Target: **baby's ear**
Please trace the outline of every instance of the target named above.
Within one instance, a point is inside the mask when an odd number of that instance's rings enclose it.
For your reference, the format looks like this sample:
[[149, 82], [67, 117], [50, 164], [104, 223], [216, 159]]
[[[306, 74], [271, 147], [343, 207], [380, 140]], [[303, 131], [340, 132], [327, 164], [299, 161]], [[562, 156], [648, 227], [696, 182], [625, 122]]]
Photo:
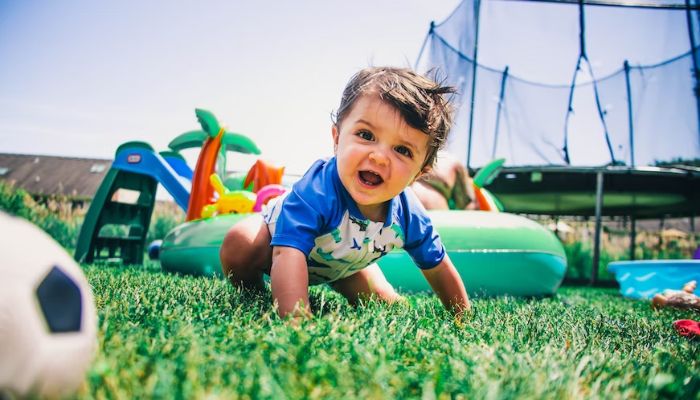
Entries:
[[336, 124], [333, 124], [332, 127], [332, 134], [334, 146], [334, 155], [337, 151], [338, 142], [339, 138], [339, 134], [338, 129]]
[[430, 166], [425, 166], [413, 179], [411, 182], [411, 184], [412, 184], [423, 176], [431, 172], [432, 171], [432, 167]]

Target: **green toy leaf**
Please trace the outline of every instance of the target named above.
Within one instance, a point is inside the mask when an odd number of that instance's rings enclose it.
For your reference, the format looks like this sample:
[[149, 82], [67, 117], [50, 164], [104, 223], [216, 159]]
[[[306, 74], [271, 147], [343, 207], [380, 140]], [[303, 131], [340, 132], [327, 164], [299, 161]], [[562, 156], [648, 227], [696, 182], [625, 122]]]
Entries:
[[202, 146], [207, 136], [206, 132], [199, 130], [192, 131], [186, 132], [178, 136], [169, 143], [168, 147], [174, 151], [179, 151], [185, 149], [200, 147]]
[[490, 162], [480, 169], [473, 178], [475, 185], [481, 188], [489, 184], [497, 177], [501, 170], [503, 165], [505, 162], [505, 158], [499, 158], [501, 159], [496, 159]]
[[195, 113], [200, 124], [205, 132], [211, 137], [215, 137], [219, 132], [221, 127], [213, 113], [207, 110], [201, 109], [195, 109]]
[[245, 154], [261, 154], [260, 150], [254, 142], [254, 141], [245, 135], [226, 131], [222, 139], [222, 147], [226, 149], [226, 151], [233, 151]]

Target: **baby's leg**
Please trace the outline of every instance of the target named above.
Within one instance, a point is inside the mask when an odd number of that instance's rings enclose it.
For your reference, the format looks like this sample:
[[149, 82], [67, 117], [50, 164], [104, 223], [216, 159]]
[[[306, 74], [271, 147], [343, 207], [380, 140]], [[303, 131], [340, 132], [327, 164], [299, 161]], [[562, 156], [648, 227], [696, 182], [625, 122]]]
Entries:
[[429, 187], [424, 182], [417, 181], [411, 186], [414, 192], [424, 207], [429, 210], [448, 210], [449, 208], [448, 202], [442, 194], [435, 190]]
[[695, 280], [691, 280], [684, 285], [682, 289], [684, 291], [691, 294], [695, 291], [697, 287], [697, 283]]
[[263, 273], [269, 273], [272, 260], [272, 250], [270, 246], [271, 237], [267, 226], [259, 215], [254, 215], [241, 221], [233, 226], [226, 235], [220, 250], [220, 258], [224, 275], [235, 285], [253, 289], [261, 289], [265, 287], [263, 280]]
[[356, 305], [359, 300], [374, 297], [386, 302], [392, 303], [403, 299], [394, 289], [384, 276], [377, 264], [373, 264], [368, 267], [355, 273], [348, 277], [339, 280], [332, 283], [331, 287], [343, 295], [351, 304]]
[[468, 172], [465, 167], [458, 163], [454, 163], [452, 167], [455, 177], [452, 195], [456, 209], [476, 209], [476, 203], [473, 201], [476, 197], [471, 178], [469, 177]]
[[666, 301], [665, 305], [674, 307], [679, 308], [684, 308], [689, 309], [700, 310], [700, 297], [696, 296], [693, 294], [682, 291], [679, 291], [666, 297]]

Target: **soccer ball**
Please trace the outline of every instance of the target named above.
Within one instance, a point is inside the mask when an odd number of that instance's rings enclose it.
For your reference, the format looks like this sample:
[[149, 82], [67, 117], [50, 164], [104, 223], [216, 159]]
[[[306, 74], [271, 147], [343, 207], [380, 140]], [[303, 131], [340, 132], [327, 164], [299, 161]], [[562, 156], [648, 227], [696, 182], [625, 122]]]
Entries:
[[83, 381], [86, 370], [92, 359], [97, 346], [96, 336], [97, 322], [94, 300], [88, 283], [80, 268], [61, 246], [40, 229], [27, 221], [0, 212], [0, 399], [5, 394], [20, 396], [60, 397], [73, 393]]

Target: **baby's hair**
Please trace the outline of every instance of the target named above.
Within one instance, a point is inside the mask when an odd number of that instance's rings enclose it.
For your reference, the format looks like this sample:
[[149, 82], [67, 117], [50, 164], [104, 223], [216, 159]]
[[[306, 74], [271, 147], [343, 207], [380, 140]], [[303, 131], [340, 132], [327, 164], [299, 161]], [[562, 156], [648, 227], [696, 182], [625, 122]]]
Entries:
[[338, 127], [350, 112], [356, 101], [364, 95], [375, 94], [382, 100], [396, 108], [408, 125], [429, 135], [428, 153], [422, 167], [433, 166], [438, 151], [444, 147], [453, 119], [453, 107], [446, 95], [455, 93], [455, 88], [448, 86], [444, 86], [432, 80], [422, 76], [407, 68], [383, 67], [369, 67], [360, 71], [351, 78], [343, 92], [340, 106], [334, 116], [334, 124]]

